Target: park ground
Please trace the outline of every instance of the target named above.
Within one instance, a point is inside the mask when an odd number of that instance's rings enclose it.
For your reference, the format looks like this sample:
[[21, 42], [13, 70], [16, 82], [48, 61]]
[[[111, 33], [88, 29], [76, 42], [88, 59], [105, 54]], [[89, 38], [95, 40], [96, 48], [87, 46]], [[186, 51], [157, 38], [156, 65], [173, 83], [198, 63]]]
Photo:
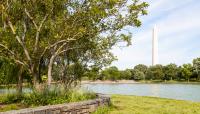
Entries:
[[175, 100], [162, 98], [151, 97], [135, 96], [113, 95], [112, 98], [112, 106], [111, 104], [110, 108], [103, 108], [99, 109], [96, 113], [93, 114], [200, 114], [200, 102], [195, 102], [179, 100]]
[[[196, 102], [179, 100], [168, 99], [164, 98], [152, 97], [136, 96], [116, 95], [112, 95], [111, 98], [111, 102], [112, 100], [111, 106], [101, 108], [96, 112], [93, 114], [200, 114], [200, 102]], [[19, 103], [14, 103], [16, 104], [9, 104], [11, 105], [4, 106], [0, 104], [0, 113], [1, 111], [14, 110], [23, 108], [27, 108], [28, 107]]]

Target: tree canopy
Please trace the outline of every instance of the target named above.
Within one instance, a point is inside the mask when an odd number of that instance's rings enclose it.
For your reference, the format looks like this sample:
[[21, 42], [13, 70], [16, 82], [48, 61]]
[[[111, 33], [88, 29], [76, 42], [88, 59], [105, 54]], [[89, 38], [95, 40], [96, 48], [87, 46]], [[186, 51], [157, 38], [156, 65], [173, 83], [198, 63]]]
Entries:
[[112, 47], [122, 42], [126, 43], [127, 46], [131, 44], [131, 32], [124, 32], [126, 27], [138, 27], [142, 24], [138, 17], [147, 14], [146, 8], [149, 6], [146, 2], [142, 2], [138, 0], [134, 0], [130, 3], [126, 0], [74, 0], [4, 0], [0, 2], [0, 14], [1, 18], [0, 23], [0, 56], [2, 56], [12, 60], [17, 64], [23, 66], [25, 70], [27, 70], [31, 76], [32, 82], [35, 86], [41, 79], [41, 75], [46, 74], [48, 78], [48, 84], [50, 84], [52, 79], [52, 71], [56, 62], [57, 65], [63, 66], [63, 77], [74, 77], [77, 72], [70, 73], [71, 76], [65, 71], [74, 66], [91, 67], [102, 67], [110, 64], [115, 58], [111, 51]]

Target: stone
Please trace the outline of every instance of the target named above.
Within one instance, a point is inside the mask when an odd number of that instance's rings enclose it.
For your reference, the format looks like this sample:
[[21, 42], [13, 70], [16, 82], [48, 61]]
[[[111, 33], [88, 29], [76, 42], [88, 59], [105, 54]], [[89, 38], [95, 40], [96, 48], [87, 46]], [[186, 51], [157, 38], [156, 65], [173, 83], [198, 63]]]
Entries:
[[90, 114], [92, 112], [96, 111], [99, 106], [109, 105], [110, 103], [110, 98], [111, 97], [100, 94], [97, 99], [85, 101], [73, 103], [69, 103], [54, 105], [47, 106], [43, 106], [35, 108], [30, 108], [18, 110], [16, 112], [16, 110], [4, 112], [0, 112], [0, 114]]

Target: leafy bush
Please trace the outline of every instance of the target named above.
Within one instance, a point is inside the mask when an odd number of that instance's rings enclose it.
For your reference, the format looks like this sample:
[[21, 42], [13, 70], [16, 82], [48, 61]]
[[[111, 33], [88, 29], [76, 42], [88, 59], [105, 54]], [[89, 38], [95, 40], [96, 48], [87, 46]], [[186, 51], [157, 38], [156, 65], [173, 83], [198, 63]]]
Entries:
[[96, 94], [90, 92], [77, 89], [73, 89], [65, 91], [63, 88], [56, 87], [52, 89], [45, 88], [41, 91], [35, 90], [30, 93], [25, 93], [21, 95], [14, 94], [10, 94], [2, 97], [0, 100], [3, 104], [21, 103], [22, 104], [29, 106], [36, 106], [47, 105], [58, 104], [70, 102], [73, 102], [85, 100], [92, 99], [96, 98]]

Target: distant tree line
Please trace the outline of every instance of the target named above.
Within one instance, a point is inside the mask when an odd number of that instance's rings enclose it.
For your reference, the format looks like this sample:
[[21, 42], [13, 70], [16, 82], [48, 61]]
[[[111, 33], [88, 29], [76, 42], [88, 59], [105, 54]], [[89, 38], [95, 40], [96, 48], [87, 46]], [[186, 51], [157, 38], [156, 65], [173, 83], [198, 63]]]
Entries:
[[184, 64], [181, 66], [175, 65], [177, 64], [169, 64], [164, 66], [159, 64], [154, 66], [147, 66], [142, 64], [136, 65], [133, 69], [119, 70], [117, 67], [113, 66], [105, 69], [99, 72], [98, 70], [94, 68], [88, 71], [85, 75], [87, 77], [91, 80], [133, 80], [160, 80], [167, 81], [171, 80], [184, 81], [191, 81], [189, 80], [195, 81], [199, 81], [200, 77], [200, 58], [197, 58], [193, 60], [192, 64]]

